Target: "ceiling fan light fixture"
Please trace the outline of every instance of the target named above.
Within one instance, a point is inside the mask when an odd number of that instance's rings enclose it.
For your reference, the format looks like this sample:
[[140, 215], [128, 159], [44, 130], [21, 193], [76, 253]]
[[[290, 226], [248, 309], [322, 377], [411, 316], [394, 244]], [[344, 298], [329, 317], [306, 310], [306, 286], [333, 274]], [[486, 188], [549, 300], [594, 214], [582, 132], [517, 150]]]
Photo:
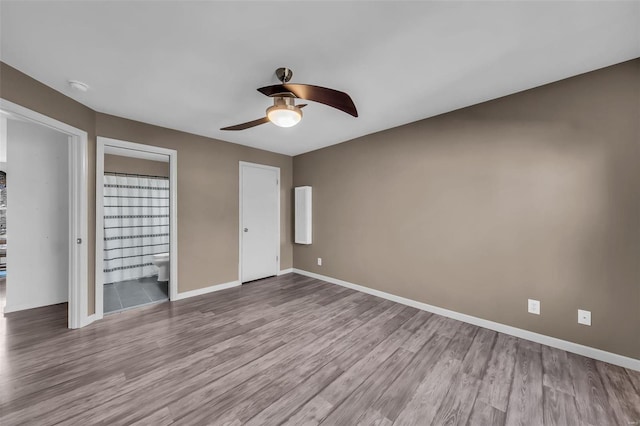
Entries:
[[299, 123], [302, 118], [302, 112], [300, 108], [294, 105], [284, 104], [277, 104], [268, 108], [266, 112], [269, 120], [278, 127], [292, 127]]
[[247, 129], [270, 122], [280, 127], [293, 127], [301, 121], [303, 115], [301, 109], [308, 104], [295, 104], [295, 99], [311, 100], [334, 108], [358, 118], [358, 112], [350, 96], [346, 93], [323, 87], [305, 84], [288, 84], [293, 74], [291, 70], [283, 67], [276, 70], [276, 75], [282, 84], [263, 87], [258, 89], [260, 93], [273, 99], [274, 105], [266, 109], [266, 117], [236, 125], [224, 127], [219, 130], [226, 131], [235, 131]]

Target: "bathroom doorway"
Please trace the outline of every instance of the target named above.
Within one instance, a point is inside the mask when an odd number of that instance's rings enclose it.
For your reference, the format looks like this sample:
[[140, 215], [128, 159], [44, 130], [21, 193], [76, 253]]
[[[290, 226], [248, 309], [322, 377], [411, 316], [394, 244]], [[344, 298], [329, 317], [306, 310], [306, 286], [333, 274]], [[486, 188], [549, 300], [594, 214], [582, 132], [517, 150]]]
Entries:
[[157, 147], [98, 137], [96, 197], [96, 313], [100, 318], [105, 314], [115, 313], [145, 305], [163, 302], [175, 298], [177, 286], [175, 268], [178, 250], [172, 250], [175, 246], [175, 151]]

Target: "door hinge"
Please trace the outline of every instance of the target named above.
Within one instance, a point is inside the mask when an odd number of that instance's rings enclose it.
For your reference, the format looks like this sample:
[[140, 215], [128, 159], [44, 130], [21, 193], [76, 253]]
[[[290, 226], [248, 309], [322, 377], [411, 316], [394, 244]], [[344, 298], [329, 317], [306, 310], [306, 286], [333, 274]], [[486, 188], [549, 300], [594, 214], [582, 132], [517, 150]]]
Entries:
[[279, 182], [278, 178], [277, 180], [276, 178], [276, 184], [280, 183]]
[[276, 261], [280, 260], [279, 259], [278, 255], [277, 257], [276, 255]]

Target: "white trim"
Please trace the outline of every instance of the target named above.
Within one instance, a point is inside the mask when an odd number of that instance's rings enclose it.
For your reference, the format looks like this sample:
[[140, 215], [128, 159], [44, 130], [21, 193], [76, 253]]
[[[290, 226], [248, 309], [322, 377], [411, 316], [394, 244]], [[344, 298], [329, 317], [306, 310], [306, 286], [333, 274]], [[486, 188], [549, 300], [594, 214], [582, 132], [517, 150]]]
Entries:
[[104, 229], [104, 216], [102, 213], [104, 210], [104, 188], [102, 180], [97, 177], [104, 175], [104, 143], [98, 136], [96, 146], [96, 189], [95, 228], [96, 235], [95, 240], [95, 296], [94, 298], [95, 302], [94, 317], [98, 320], [103, 318], [104, 310], [103, 300], [104, 296], [104, 272], [103, 274], [104, 266]]
[[[0, 98], [0, 109], [9, 115], [45, 126], [68, 135], [69, 139], [69, 176], [70, 180], [69, 197], [70, 216], [69, 221], [70, 229], [69, 262], [68, 328], [79, 328], [89, 323], [91, 318], [88, 314], [88, 247], [87, 243], [88, 229], [88, 137], [87, 132], [6, 100]], [[80, 239], [83, 243], [77, 244], [76, 239]], [[15, 306], [11, 309], [17, 310]]]
[[0, 170], [6, 171], [7, 164], [6, 160], [7, 152], [7, 116], [4, 114], [0, 114]]
[[281, 175], [279, 167], [265, 165], [243, 161], [239, 161], [239, 223], [238, 232], [239, 242], [238, 246], [239, 250], [238, 263], [238, 280], [241, 284], [243, 282], [242, 271], [242, 249], [243, 227], [242, 219], [243, 213], [243, 184], [243, 168], [248, 167], [261, 168], [276, 171], [277, 175], [277, 189], [276, 189], [278, 198], [277, 207], [277, 225], [276, 229], [277, 233], [276, 240], [276, 247], [277, 259], [274, 270], [274, 275], [279, 275], [281, 259], [280, 245], [281, 241], [281, 211], [280, 207], [281, 201]]
[[233, 281], [231, 282], [225, 283], [211, 286], [199, 289], [178, 293], [173, 300], [180, 300], [188, 298], [202, 295], [218, 291], [240, 286], [242, 284], [238, 281]]
[[83, 327], [90, 324], [96, 320], [96, 318], [95, 314], [93, 314], [88, 316], [87, 316], [80, 325], [80, 327]]
[[293, 268], [287, 268], [289, 269], [280, 270], [278, 274], [278, 276], [288, 274], [293, 272]]
[[170, 300], [178, 300], [178, 239], [177, 234], [178, 230], [177, 221], [177, 150], [119, 140], [98, 136], [96, 151], [96, 233], [95, 262], [95, 282], [96, 286], [95, 295], [95, 319], [102, 319], [104, 314], [103, 309], [103, 276], [104, 262], [103, 257], [104, 237], [103, 228], [104, 224], [103, 211], [103, 182], [101, 178], [104, 173], [104, 156], [106, 147], [112, 147], [120, 149], [121, 155], [126, 155], [127, 150], [133, 151], [137, 158], [147, 153], [169, 156], [170, 230], [170, 259], [169, 296]]
[[105, 145], [105, 154], [123, 156], [140, 159], [159, 162], [169, 163], [169, 156], [165, 154], [159, 154], [152, 152], [129, 149], [117, 147], [110, 145]]
[[381, 291], [362, 286], [338, 279], [294, 268], [294, 273], [314, 278], [386, 299], [422, 310], [506, 334], [591, 358], [630, 369], [640, 371], [640, 360], [609, 352], [595, 348], [541, 334], [503, 324], [465, 314], [431, 305]]
[[170, 212], [170, 271], [169, 296], [170, 300], [174, 300], [177, 296], [179, 287], [178, 276], [178, 218], [177, 214], [178, 210], [178, 204], [177, 193], [178, 189], [177, 178], [178, 177], [177, 170], [178, 163], [177, 154], [177, 150], [171, 150], [169, 168], [170, 166], [170, 203], [171, 207]]
[[[29, 301], [29, 302], [17, 305], [11, 305], [7, 304], [4, 309], [4, 313], [7, 314], [24, 310], [32, 309], [47, 306], [59, 304], [67, 302], [66, 298], [62, 300], [52, 301], [54, 302], [47, 301], [45, 306], [37, 301]], [[79, 327], [74, 327], [77, 328]]]
[[[82, 239], [82, 245], [76, 244], [72, 235], [70, 254], [74, 260], [70, 277], [72, 291], [69, 300], [69, 317], [70, 328], [80, 328], [89, 323], [88, 306], [88, 254], [89, 250], [88, 237], [88, 156], [86, 132], [84, 132], [84, 141], [79, 143], [70, 143], [71, 164], [75, 164], [72, 171], [73, 175], [71, 182], [71, 192], [83, 195], [72, 197], [73, 205], [73, 210], [77, 219], [71, 221], [73, 234]], [[77, 304], [77, 308], [70, 307]]]

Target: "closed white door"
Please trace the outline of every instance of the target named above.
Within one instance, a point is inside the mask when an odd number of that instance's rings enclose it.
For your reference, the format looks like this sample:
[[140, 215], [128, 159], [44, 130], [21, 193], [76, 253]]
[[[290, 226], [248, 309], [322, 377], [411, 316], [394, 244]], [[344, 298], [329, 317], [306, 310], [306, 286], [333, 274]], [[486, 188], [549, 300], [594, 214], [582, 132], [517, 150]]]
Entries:
[[240, 276], [241, 283], [267, 277], [277, 275], [279, 266], [279, 168], [247, 163], [240, 163], [241, 219], [240, 228], [241, 258]]

